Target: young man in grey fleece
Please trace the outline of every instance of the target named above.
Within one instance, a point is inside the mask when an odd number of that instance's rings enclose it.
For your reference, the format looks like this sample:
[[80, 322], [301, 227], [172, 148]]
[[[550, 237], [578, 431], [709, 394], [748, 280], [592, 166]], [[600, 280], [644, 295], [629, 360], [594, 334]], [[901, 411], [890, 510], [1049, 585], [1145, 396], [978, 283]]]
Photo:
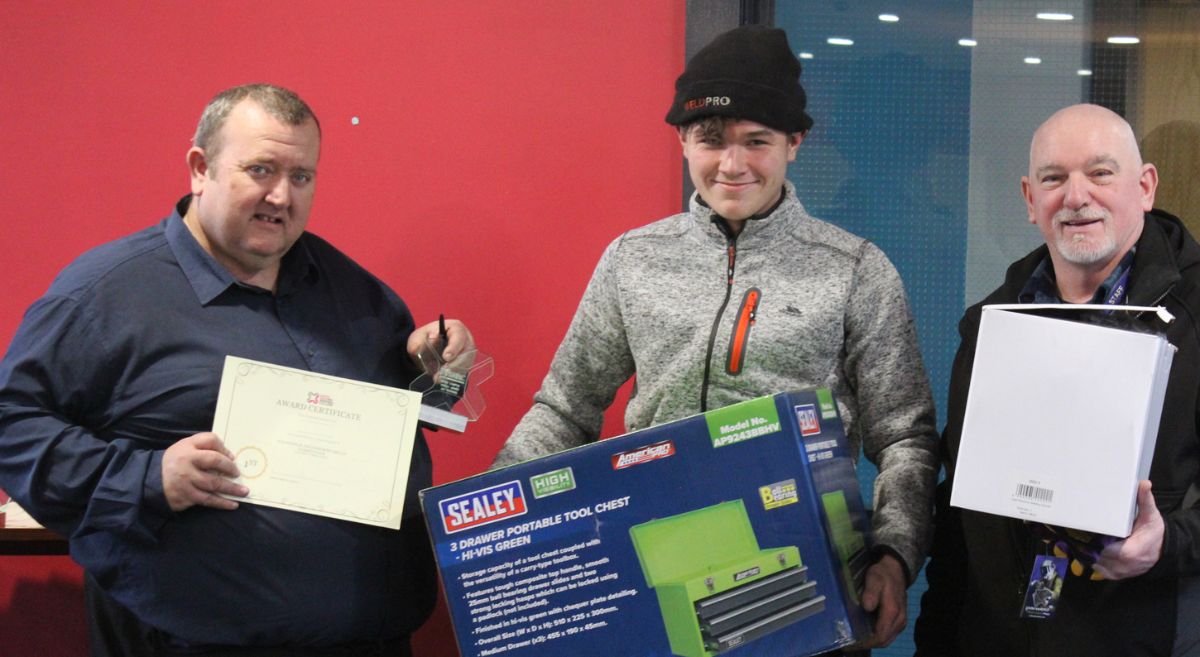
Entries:
[[880, 472], [875, 484], [873, 564], [868, 571], [863, 605], [876, 613], [875, 633], [867, 647], [888, 645], [906, 624], [906, 589], [924, 562], [931, 531], [931, 498], [937, 472], [935, 413], [902, 283], [887, 257], [873, 244], [808, 215], [784, 176], [813, 120], [805, 113], [806, 95], [799, 82], [800, 67], [782, 30], [750, 25], [724, 33], [695, 55], [677, 82], [675, 100], [665, 120], [677, 128], [695, 190], [688, 211], [625, 233], [606, 248], [533, 405], [496, 457], [498, 467], [597, 440], [604, 413], [619, 387], [633, 375], [638, 383], [624, 415], [629, 432], [783, 390], [828, 387], [835, 391], [855, 454], [860, 444]]

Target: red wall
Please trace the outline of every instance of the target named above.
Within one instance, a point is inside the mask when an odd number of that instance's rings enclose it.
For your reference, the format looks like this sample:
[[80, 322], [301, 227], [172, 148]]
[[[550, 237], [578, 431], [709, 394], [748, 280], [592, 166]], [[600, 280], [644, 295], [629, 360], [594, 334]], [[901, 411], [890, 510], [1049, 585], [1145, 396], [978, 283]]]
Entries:
[[[684, 2], [609, 0], [338, 2], [6, 2], [0, 4], [0, 195], [5, 254], [0, 263], [0, 345], [7, 345], [27, 305], [42, 293], [58, 270], [84, 249], [156, 222], [188, 188], [184, 157], [201, 108], [217, 90], [240, 83], [266, 80], [292, 88], [308, 100], [322, 120], [324, 135], [317, 198], [310, 225], [399, 291], [422, 324], [442, 313], [468, 321], [481, 348], [495, 357], [497, 377], [485, 387], [488, 413], [464, 435], [431, 434], [438, 483], [482, 471], [531, 401], [603, 246], [622, 231], [678, 210], [681, 179], [677, 141], [662, 120], [684, 57]], [[0, 558], [0, 634], [3, 654], [84, 654], [80, 570], [64, 557]], [[417, 637], [419, 656], [456, 655], [447, 619], [441, 610]], [[620, 433], [619, 420], [607, 423], [606, 434]]]

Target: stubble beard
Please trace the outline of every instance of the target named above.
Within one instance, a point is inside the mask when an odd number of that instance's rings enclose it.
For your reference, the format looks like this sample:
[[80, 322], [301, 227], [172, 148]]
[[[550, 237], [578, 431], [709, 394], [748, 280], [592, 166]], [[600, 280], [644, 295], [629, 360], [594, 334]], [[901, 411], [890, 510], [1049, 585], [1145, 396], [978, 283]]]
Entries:
[[1077, 219], [1094, 220], [1103, 220], [1103, 233], [1098, 239], [1085, 235], [1064, 235], [1059, 232], [1056, 242], [1057, 251], [1068, 262], [1072, 264], [1086, 266], [1106, 261], [1114, 255], [1118, 246], [1109, 229], [1111, 222], [1111, 214], [1103, 209], [1086, 207], [1078, 210], [1062, 209], [1053, 216], [1053, 223], [1056, 228], [1063, 223]]

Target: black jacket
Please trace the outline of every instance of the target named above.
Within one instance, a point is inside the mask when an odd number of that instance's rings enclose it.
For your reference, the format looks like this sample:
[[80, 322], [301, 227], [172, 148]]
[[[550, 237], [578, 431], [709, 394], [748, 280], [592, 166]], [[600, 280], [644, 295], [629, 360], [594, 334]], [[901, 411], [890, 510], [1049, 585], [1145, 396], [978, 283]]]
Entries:
[[1157, 210], [1147, 215], [1133, 264], [1127, 301], [1129, 305], [1164, 305], [1176, 318], [1164, 327], [1153, 313], [1143, 313], [1137, 320], [1164, 335], [1179, 349], [1174, 357], [1150, 476], [1153, 494], [1166, 523], [1162, 558], [1149, 573], [1123, 581], [1093, 581], [1080, 577], [1067, 577], [1055, 617], [1042, 621], [1018, 617], [1035, 556], [1044, 550], [1020, 520], [948, 507], [982, 308], [984, 304], [1013, 303], [1048, 249], [1044, 245], [1009, 267], [1004, 284], [983, 301], [967, 310], [959, 325], [961, 341], [952, 372], [948, 418], [941, 445], [947, 479], [939, 487], [935, 543], [927, 573], [929, 585], [915, 629], [918, 656], [1105, 656], [1170, 655], [1176, 631], [1177, 595], [1181, 577], [1200, 575], [1200, 507], [1183, 508], [1184, 495], [1200, 478], [1200, 326], [1200, 247], [1177, 218]]

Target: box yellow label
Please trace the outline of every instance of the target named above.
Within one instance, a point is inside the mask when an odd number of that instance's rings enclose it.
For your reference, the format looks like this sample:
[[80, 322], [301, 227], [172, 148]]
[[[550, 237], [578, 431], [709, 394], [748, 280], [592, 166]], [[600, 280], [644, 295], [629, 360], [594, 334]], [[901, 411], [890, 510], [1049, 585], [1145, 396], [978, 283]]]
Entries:
[[769, 510], [798, 502], [798, 495], [795, 480], [787, 480], [782, 482], [760, 487], [759, 491], [765, 509]]

